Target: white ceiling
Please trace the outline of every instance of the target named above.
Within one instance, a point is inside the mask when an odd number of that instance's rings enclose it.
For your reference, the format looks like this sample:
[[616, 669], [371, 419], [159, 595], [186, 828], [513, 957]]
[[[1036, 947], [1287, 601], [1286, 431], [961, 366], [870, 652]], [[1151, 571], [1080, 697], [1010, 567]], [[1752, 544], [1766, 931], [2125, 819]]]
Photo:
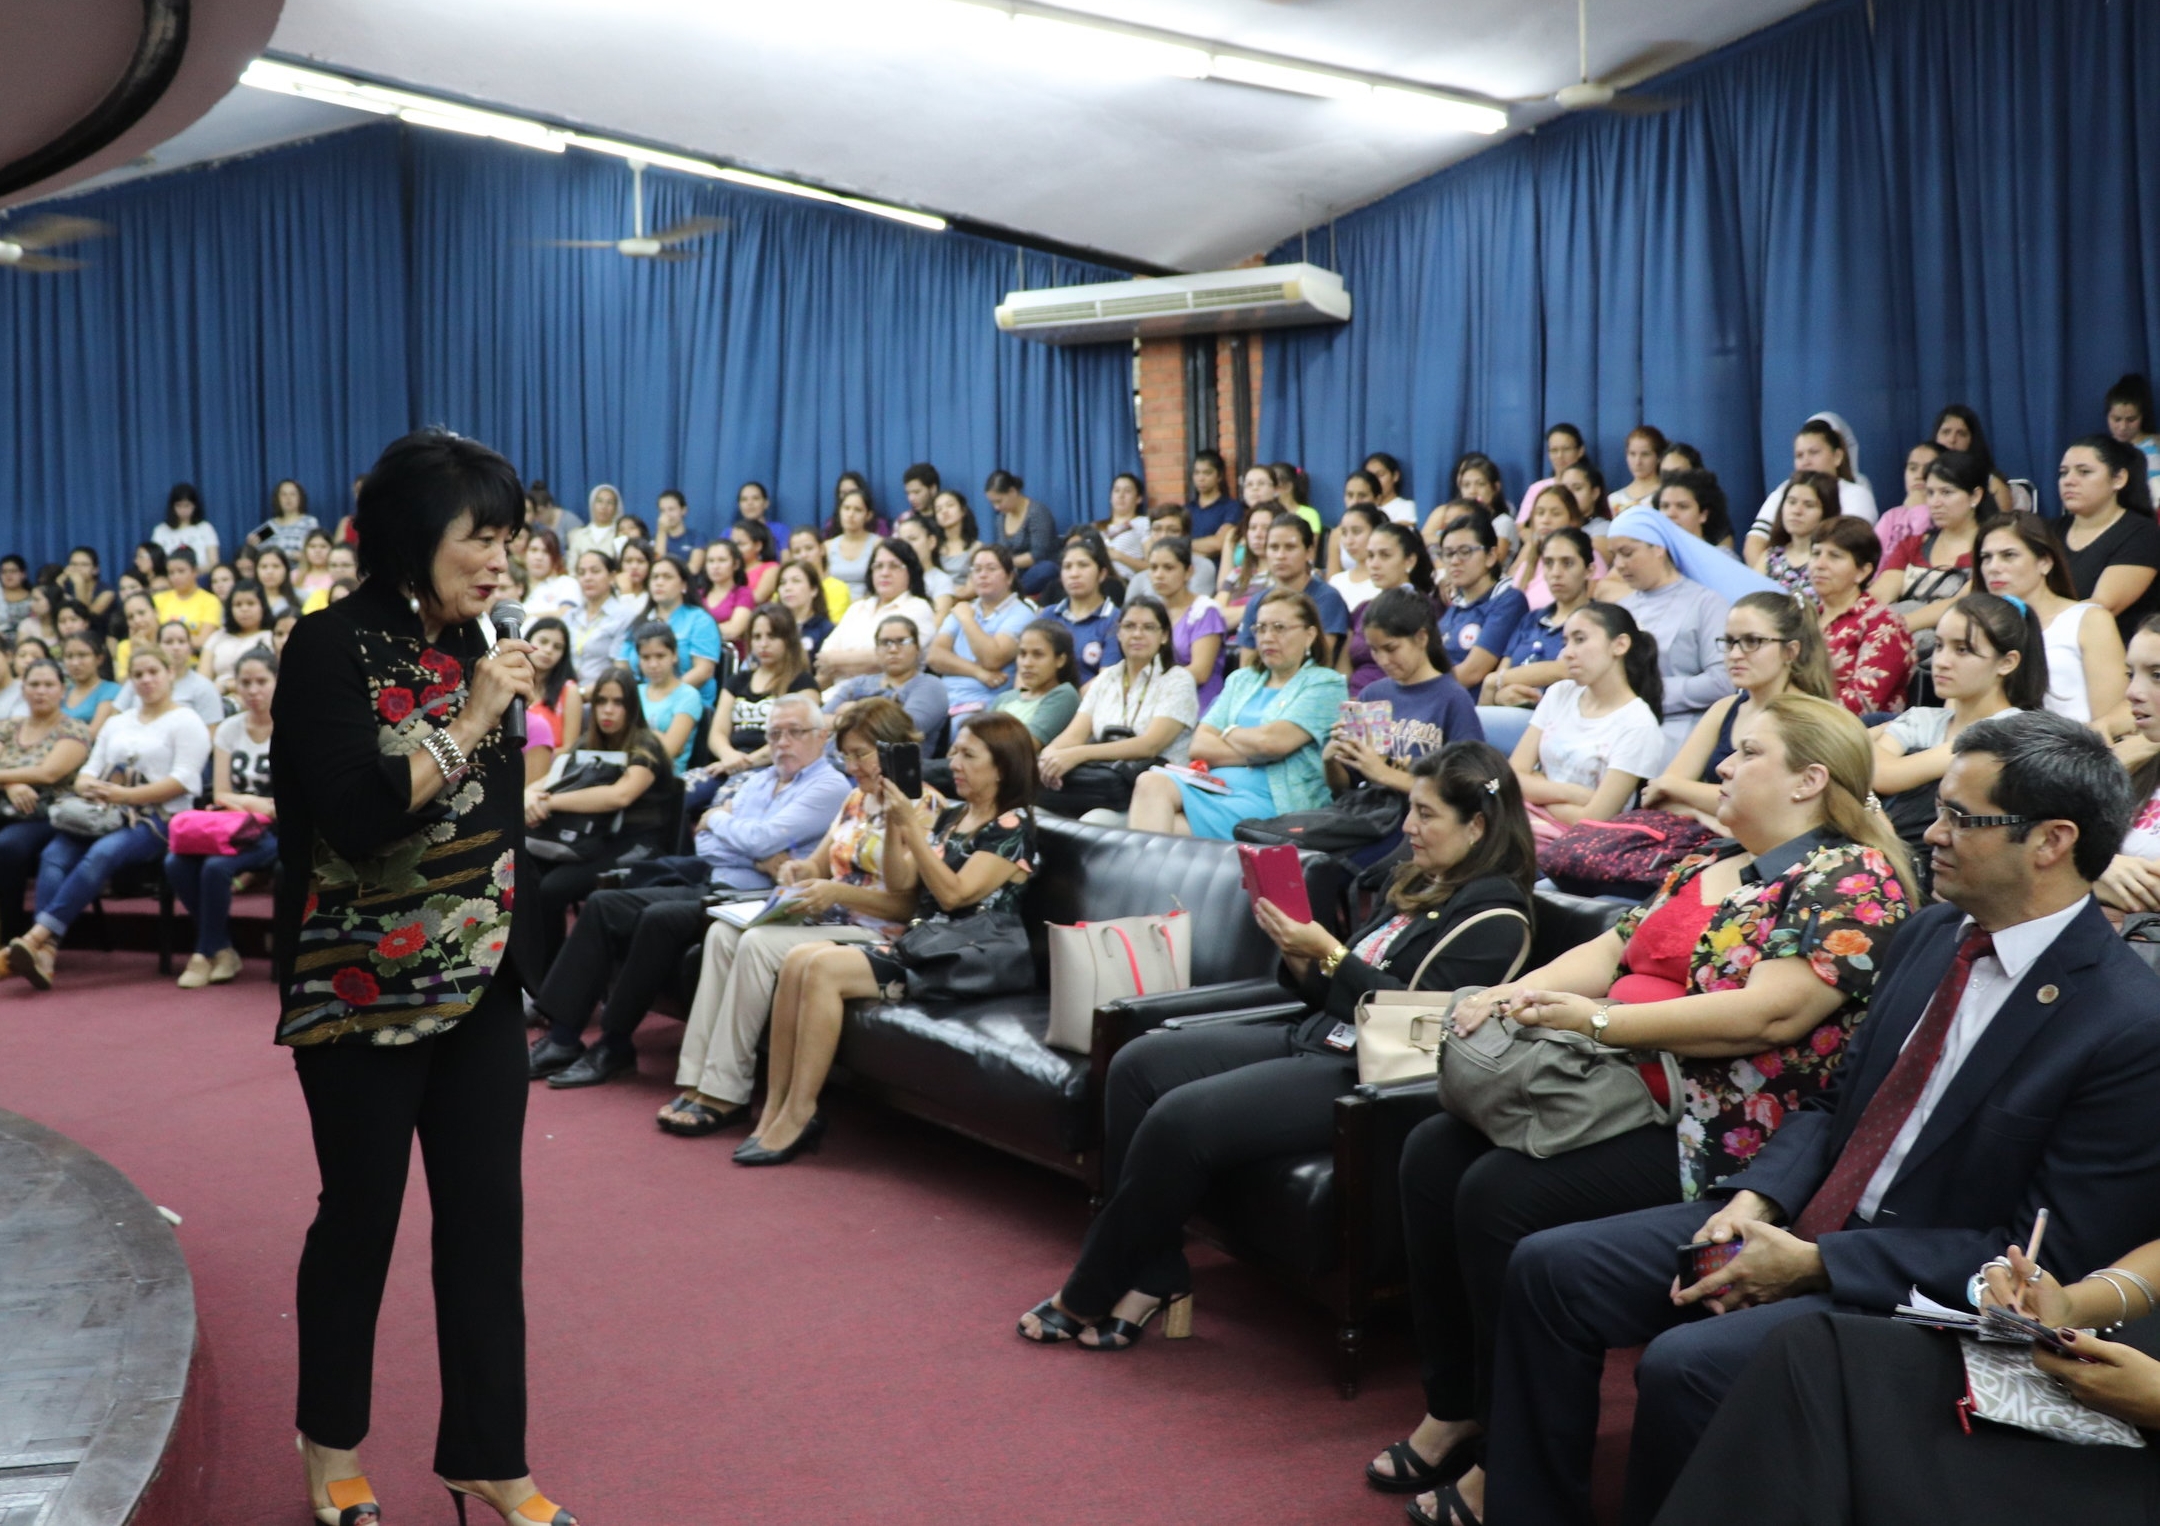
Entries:
[[[896, 0], [288, 0], [270, 46], [287, 56], [703, 154], [1155, 265], [1194, 270], [1234, 263], [1497, 141], [1386, 118], [1369, 107], [1207, 81], [1102, 78], [1055, 65], [1020, 68], [949, 34], [924, 32]], [[1066, 0], [1067, 8], [1238, 47], [1500, 98], [1546, 94], [1577, 77], [1574, 0]], [[1703, 53], [1803, 8], [1810, 0], [1591, 0], [1590, 64], [1594, 76], [1662, 42]], [[343, 113], [243, 89], [155, 156], [159, 168], [318, 132]], [[1515, 110], [1517, 130], [1551, 115], [1535, 106]]]

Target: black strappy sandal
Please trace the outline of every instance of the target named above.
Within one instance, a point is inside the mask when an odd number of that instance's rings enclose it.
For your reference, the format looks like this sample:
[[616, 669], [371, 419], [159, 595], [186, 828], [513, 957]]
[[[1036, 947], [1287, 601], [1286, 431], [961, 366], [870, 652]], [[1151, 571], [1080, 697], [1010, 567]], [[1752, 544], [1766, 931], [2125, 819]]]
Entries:
[[1436, 1504], [1441, 1513], [1434, 1515], [1421, 1510], [1414, 1499], [1404, 1507], [1410, 1520], [1420, 1526], [1482, 1526], [1480, 1519], [1472, 1513], [1454, 1484], [1450, 1483], [1441, 1486], [1436, 1492]]
[[656, 1124], [661, 1130], [680, 1137], [702, 1137], [711, 1135], [741, 1120], [748, 1112], [747, 1104], [722, 1113], [695, 1099], [678, 1099], [667, 1106], [666, 1113], [676, 1116], [656, 1115]]
[[1088, 1349], [1103, 1351], [1123, 1351], [1137, 1343], [1157, 1314], [1165, 1315], [1164, 1339], [1184, 1339], [1191, 1335], [1191, 1293], [1170, 1296], [1135, 1322], [1111, 1317], [1096, 1326], [1098, 1341], [1087, 1345]]
[[1455, 1481], [1476, 1464], [1483, 1437], [1479, 1435], [1467, 1438], [1448, 1450], [1438, 1461], [1429, 1463], [1405, 1440], [1391, 1444], [1384, 1454], [1396, 1470], [1391, 1474], [1381, 1473], [1374, 1463], [1367, 1463], [1365, 1473], [1368, 1482], [1373, 1488], [1392, 1493], [1421, 1493]]
[[1046, 1299], [1028, 1312], [1038, 1320], [1039, 1332], [1031, 1335], [1023, 1324], [1016, 1324], [1016, 1331], [1022, 1338], [1038, 1344], [1062, 1344], [1076, 1341], [1088, 1323], [1057, 1307], [1053, 1299]]

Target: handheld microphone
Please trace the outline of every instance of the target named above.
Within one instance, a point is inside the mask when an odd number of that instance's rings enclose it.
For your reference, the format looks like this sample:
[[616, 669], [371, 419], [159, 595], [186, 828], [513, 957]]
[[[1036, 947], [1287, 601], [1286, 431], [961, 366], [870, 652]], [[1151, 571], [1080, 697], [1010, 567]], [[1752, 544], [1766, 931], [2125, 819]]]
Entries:
[[[491, 611], [490, 618], [499, 639], [518, 640], [525, 613], [521, 604], [514, 600], [504, 600], [497, 603]], [[526, 739], [525, 700], [518, 698], [513, 700], [502, 718], [505, 735], [522, 747]]]

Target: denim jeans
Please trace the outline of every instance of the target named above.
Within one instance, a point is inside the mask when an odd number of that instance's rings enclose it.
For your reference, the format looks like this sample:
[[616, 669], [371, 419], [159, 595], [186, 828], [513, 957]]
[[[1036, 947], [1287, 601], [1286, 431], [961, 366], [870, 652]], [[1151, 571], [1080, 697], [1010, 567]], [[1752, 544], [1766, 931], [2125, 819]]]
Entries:
[[82, 910], [100, 894], [113, 874], [130, 864], [155, 860], [164, 852], [166, 837], [165, 822], [161, 819], [141, 822], [92, 841], [58, 831], [42, 850], [38, 873], [36, 922], [58, 937], [63, 937]]
[[275, 833], [266, 833], [256, 845], [233, 855], [166, 854], [165, 873], [178, 898], [196, 922], [196, 953], [209, 957], [230, 948], [229, 920], [234, 880], [240, 874], [275, 863], [278, 854]]
[[0, 829], [0, 937], [11, 938], [22, 936], [29, 924], [29, 914], [24, 905], [24, 890], [37, 871], [42, 851], [56, 831], [46, 819], [10, 823]]

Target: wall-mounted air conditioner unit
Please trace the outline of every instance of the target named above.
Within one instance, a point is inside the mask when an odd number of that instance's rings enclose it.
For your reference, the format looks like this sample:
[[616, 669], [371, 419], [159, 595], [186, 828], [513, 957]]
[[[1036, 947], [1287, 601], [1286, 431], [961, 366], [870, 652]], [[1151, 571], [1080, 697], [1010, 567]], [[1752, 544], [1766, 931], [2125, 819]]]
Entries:
[[1300, 263], [1058, 288], [1009, 292], [996, 310], [997, 325], [1010, 334], [1055, 344], [1087, 344], [1157, 336], [1221, 332], [1345, 322], [1351, 317], [1351, 299], [1339, 275], [1309, 264]]

